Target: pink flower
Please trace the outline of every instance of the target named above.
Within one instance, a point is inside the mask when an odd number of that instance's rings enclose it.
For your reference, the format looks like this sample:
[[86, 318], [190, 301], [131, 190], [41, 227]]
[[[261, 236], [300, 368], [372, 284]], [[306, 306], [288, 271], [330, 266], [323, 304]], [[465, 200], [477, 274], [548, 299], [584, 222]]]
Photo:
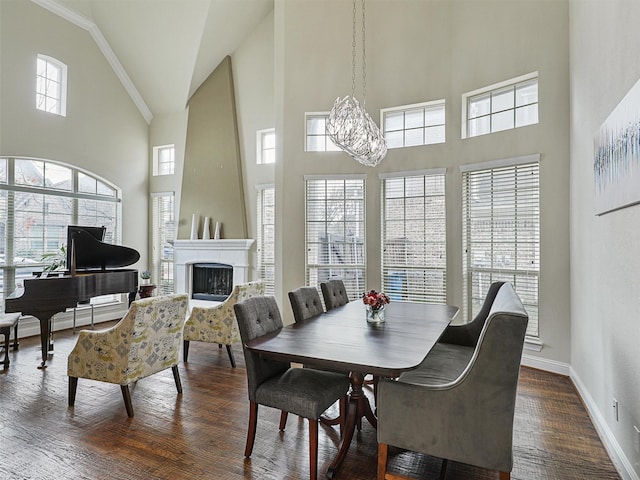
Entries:
[[369, 292], [363, 293], [362, 297], [364, 305], [369, 305], [373, 310], [377, 310], [381, 308], [390, 302], [390, 298], [386, 294], [382, 292], [379, 293], [374, 290], [370, 290]]

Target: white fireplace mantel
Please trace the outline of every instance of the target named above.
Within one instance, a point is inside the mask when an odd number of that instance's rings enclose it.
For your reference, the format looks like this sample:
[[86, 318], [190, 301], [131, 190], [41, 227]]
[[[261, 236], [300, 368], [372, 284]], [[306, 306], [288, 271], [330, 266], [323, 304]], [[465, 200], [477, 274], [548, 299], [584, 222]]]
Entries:
[[233, 266], [233, 285], [249, 282], [249, 255], [251, 248], [255, 241], [251, 239], [200, 239], [198, 240], [174, 240], [174, 276], [176, 293], [186, 293], [191, 294], [191, 276], [193, 263], [219, 263]]

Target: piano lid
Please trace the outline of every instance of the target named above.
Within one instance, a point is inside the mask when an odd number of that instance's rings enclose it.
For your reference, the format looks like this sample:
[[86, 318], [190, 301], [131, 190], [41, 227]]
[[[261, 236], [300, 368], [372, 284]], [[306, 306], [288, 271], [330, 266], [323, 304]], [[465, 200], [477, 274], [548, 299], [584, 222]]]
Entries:
[[132, 248], [103, 242], [105, 227], [93, 227], [73, 226], [68, 226], [67, 261], [67, 268], [72, 269], [74, 264], [72, 256], [75, 252], [75, 270], [119, 268], [131, 265], [139, 260], [140, 256], [139, 252]]

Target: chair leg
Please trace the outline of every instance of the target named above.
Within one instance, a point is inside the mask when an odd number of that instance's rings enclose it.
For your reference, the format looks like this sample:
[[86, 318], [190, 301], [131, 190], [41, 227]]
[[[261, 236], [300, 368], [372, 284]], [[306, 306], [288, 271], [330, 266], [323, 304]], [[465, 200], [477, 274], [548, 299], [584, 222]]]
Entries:
[[17, 351], [19, 347], [18, 336], [18, 324], [17, 322], [14, 328], [14, 335], [13, 350], [16, 351]]
[[318, 419], [309, 419], [309, 448], [310, 470], [310, 480], [317, 480], [318, 454]]
[[443, 459], [442, 462], [442, 464], [440, 472], [439, 480], [444, 480], [446, 475], [447, 465], [448, 467], [448, 461], [447, 459]]
[[76, 377], [69, 377], [69, 381], [68, 402], [69, 406], [73, 406], [75, 402], [77, 388], [78, 378]]
[[172, 370], [174, 378], [178, 393], [182, 394], [182, 387], [179, 372], [178, 367], [179, 366], [176, 365], [172, 366]]
[[236, 365], [234, 356], [233, 351], [231, 347], [231, 345], [226, 345], [227, 352], [229, 357], [232, 368], [236, 368]]
[[378, 443], [378, 453], [377, 476], [377, 480], [384, 480], [386, 474], [388, 451], [388, 444]]
[[187, 362], [190, 342], [191, 341], [185, 340], [183, 342], [183, 360], [185, 363]]
[[345, 430], [347, 412], [348, 404], [348, 399], [346, 394], [340, 398], [339, 403], [339, 414], [340, 416], [339, 429], [341, 437], [342, 437]]
[[501, 472], [503, 471], [499, 472], [499, 480], [510, 480], [510, 472]]
[[121, 385], [121, 389], [126, 409], [128, 417], [131, 418], [135, 415], [134, 414], [130, 393], [129, 386], [127, 385]]
[[2, 334], [4, 335], [4, 346], [5, 354], [3, 362], [3, 365], [5, 369], [7, 368], [10, 362], [9, 357], [9, 349], [10, 339], [9, 341], [10, 333], [10, 329], [6, 329], [8, 330], [3, 330]]
[[280, 421], [279, 425], [279, 429], [280, 431], [284, 431], [288, 417], [288, 412], [284, 411], [281, 411]]
[[258, 404], [255, 402], [250, 402], [250, 413], [248, 430], [245, 451], [245, 457], [250, 457], [253, 448], [256, 432], [257, 424]]

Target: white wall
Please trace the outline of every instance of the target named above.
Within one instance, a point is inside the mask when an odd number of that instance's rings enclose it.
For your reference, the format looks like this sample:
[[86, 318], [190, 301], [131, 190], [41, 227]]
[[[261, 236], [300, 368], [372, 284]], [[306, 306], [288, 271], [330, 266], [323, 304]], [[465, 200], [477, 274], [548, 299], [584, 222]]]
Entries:
[[[634, 425], [640, 427], [640, 358], [637, 353], [640, 329], [640, 206], [634, 206], [602, 216], [594, 216], [594, 193], [593, 170], [594, 136], [601, 124], [640, 77], [640, 57], [637, 52], [640, 41], [640, 2], [623, 0], [601, 1], [572, 1], [570, 13], [571, 51], [571, 336], [571, 364], [574, 377], [601, 430], [601, 435], [619, 449], [616, 453], [622, 460], [630, 478], [637, 478], [640, 473], [640, 453], [634, 445]], [[619, 420], [615, 421], [612, 405], [614, 397], [619, 401]]]

